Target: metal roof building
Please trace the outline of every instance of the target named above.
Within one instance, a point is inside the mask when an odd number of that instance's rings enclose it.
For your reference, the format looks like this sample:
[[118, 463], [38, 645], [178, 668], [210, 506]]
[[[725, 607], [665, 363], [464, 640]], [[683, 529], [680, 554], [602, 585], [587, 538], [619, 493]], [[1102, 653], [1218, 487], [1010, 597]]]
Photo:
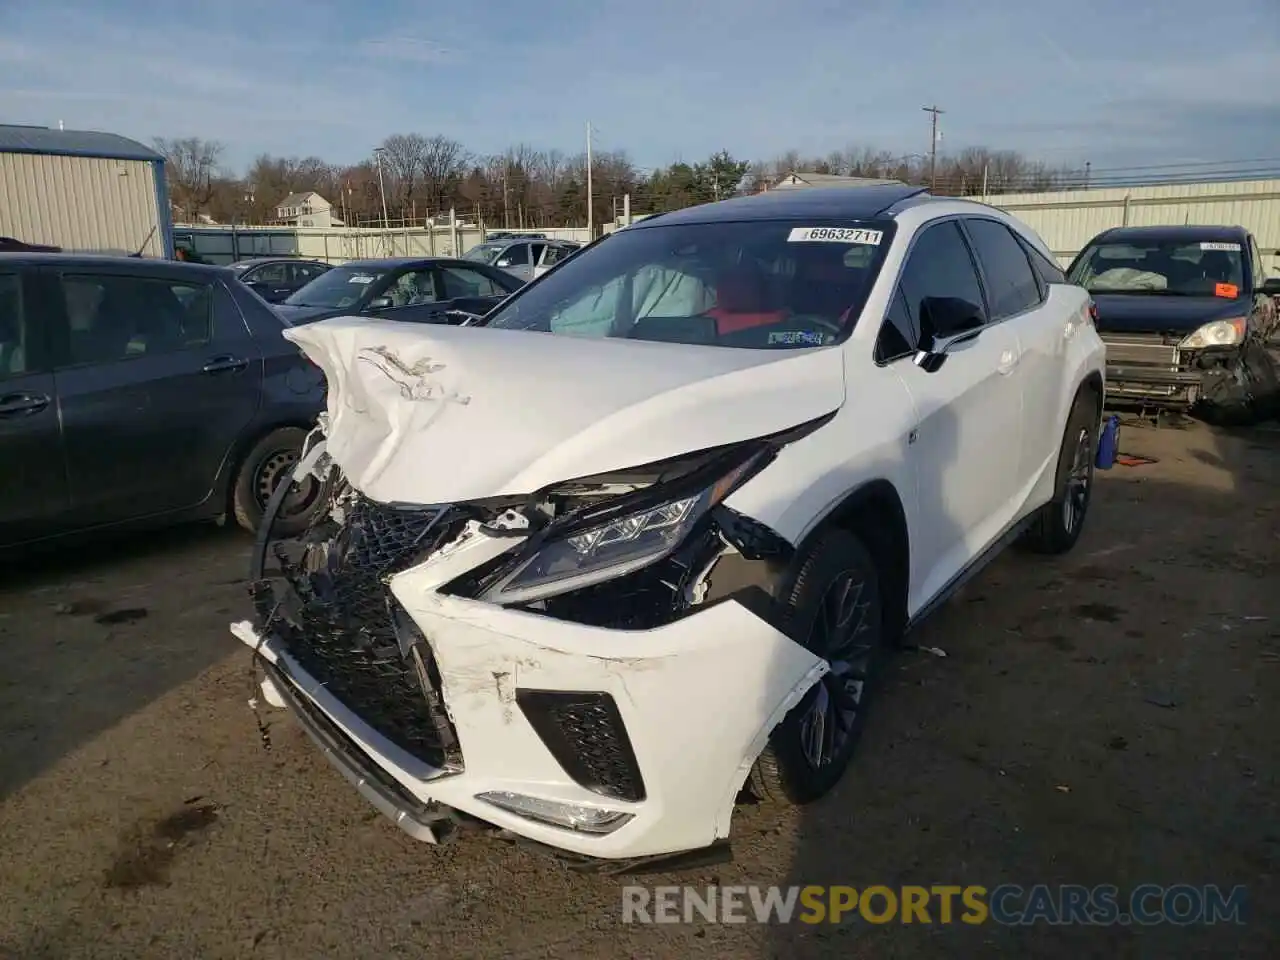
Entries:
[[56, 245], [66, 250], [132, 253], [165, 258], [173, 256], [172, 221], [162, 156], [139, 143], [113, 134], [0, 124], [0, 235], [30, 243]]

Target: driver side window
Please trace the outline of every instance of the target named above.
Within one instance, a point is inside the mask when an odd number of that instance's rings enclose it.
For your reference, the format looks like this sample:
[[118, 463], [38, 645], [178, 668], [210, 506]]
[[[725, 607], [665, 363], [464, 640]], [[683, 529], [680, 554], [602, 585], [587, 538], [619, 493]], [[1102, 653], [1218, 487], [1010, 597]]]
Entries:
[[383, 296], [391, 297], [393, 307], [408, 306], [435, 302], [440, 299], [436, 289], [435, 273], [432, 269], [408, 272], [399, 276]]
[[903, 295], [911, 327], [916, 331], [921, 331], [920, 303], [927, 298], [954, 298], [972, 305], [977, 313], [985, 314], [984, 301], [971, 254], [957, 222], [947, 221], [926, 228], [919, 237], [907, 260], [900, 279], [900, 290]]
[[885, 364], [911, 355], [918, 345], [920, 336], [920, 304], [926, 297], [957, 298], [974, 305], [976, 312], [984, 314], [984, 301], [971, 254], [956, 221], [947, 221], [924, 228], [909, 253], [877, 338], [874, 356], [876, 363]]

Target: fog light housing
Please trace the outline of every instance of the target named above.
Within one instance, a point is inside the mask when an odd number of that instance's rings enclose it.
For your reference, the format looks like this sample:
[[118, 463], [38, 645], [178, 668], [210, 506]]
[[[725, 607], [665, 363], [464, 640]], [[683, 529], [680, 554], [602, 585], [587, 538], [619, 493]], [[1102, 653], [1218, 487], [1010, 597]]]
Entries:
[[633, 819], [633, 814], [619, 811], [533, 797], [505, 791], [494, 791], [478, 794], [477, 798], [503, 810], [529, 820], [579, 832], [601, 835], [610, 834]]

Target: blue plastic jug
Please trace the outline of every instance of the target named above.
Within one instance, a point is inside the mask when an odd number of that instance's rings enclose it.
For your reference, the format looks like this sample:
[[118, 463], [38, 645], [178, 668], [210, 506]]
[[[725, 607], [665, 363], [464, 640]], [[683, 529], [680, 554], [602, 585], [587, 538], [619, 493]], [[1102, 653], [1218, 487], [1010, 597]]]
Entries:
[[1112, 415], [1104, 421], [1098, 448], [1095, 466], [1101, 470], [1108, 470], [1113, 467], [1119, 447], [1119, 431], [1120, 427], [1118, 415]]

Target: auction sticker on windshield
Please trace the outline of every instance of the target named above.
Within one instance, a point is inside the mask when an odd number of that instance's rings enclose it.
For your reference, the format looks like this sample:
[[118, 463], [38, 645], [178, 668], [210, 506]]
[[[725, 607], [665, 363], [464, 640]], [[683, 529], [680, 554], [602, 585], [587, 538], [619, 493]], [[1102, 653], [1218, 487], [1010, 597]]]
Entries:
[[830, 242], [860, 244], [877, 246], [881, 243], [884, 231], [858, 228], [812, 227], [798, 227], [791, 230], [788, 237], [788, 242]]
[[365, 274], [355, 274], [350, 277], [348, 281], [349, 283], [365, 285], [372, 283], [375, 278], [371, 275]]
[[1229, 242], [1201, 242], [1198, 247], [1203, 251], [1241, 252], [1242, 248], [1239, 243]]

